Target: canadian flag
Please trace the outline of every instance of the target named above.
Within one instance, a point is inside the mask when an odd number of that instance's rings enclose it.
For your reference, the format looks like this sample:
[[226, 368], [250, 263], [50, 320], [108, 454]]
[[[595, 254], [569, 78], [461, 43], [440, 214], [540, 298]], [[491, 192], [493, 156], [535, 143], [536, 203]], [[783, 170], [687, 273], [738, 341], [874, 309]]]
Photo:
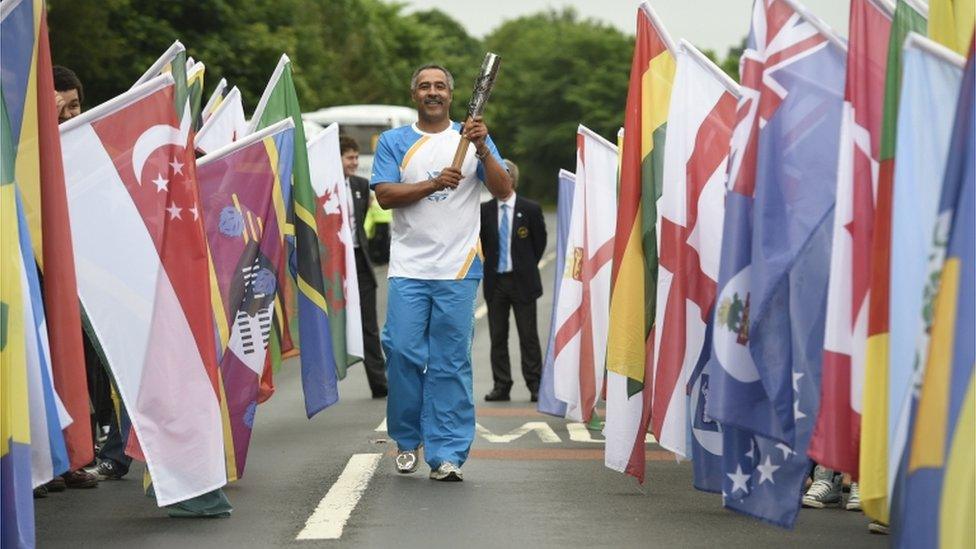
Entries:
[[208, 258], [196, 183], [194, 156], [189, 144], [190, 117], [180, 117], [174, 108], [174, 83], [171, 75], [165, 73], [60, 126], [73, 244], [76, 251], [79, 295], [104, 352], [136, 432], [155, 486], [158, 505], [166, 506], [222, 487], [226, 480], [210, 294]]

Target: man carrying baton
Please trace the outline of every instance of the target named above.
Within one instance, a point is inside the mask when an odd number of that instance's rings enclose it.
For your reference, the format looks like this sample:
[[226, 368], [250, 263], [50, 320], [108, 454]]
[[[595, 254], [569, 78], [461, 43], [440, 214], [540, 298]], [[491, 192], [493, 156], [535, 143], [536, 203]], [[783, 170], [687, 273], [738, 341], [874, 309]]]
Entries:
[[370, 184], [380, 205], [393, 211], [387, 318], [381, 337], [387, 360], [389, 392], [387, 403], [387, 430], [398, 446], [396, 466], [399, 473], [413, 473], [418, 465], [417, 451], [422, 444], [432, 480], [462, 481], [461, 467], [466, 459], [475, 434], [471, 355], [476, 289], [484, 271], [479, 243], [481, 183], [497, 198], [511, 194], [511, 181], [479, 115], [497, 69], [497, 57], [494, 62], [489, 78], [480, 77], [474, 95], [483, 99], [464, 126], [449, 119], [454, 83], [449, 70], [437, 65], [425, 65], [416, 70], [411, 80], [411, 95], [420, 115], [417, 123], [383, 132], [377, 145]]

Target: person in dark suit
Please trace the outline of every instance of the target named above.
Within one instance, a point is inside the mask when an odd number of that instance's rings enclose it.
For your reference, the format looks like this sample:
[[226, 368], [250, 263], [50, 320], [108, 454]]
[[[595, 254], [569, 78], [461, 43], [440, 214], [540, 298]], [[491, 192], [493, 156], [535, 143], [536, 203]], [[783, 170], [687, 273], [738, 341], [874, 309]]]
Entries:
[[508, 348], [509, 321], [510, 311], [514, 312], [519, 339], [522, 373], [531, 395], [531, 401], [536, 403], [541, 373], [542, 357], [537, 326], [537, 299], [543, 294], [538, 264], [546, 247], [547, 235], [542, 210], [538, 203], [516, 195], [518, 168], [512, 161], [504, 160], [513, 182], [513, 191], [505, 200], [495, 199], [482, 204], [480, 238], [485, 256], [484, 279], [484, 297], [487, 305], [491, 348], [490, 354], [494, 384], [492, 391], [485, 396], [485, 401], [508, 401], [513, 383]]
[[364, 362], [367, 378], [373, 398], [385, 398], [388, 391], [384, 360], [381, 349], [376, 310], [376, 294], [377, 284], [368, 252], [368, 242], [363, 224], [370, 201], [370, 192], [368, 180], [354, 175], [358, 167], [359, 147], [355, 140], [347, 136], [340, 136], [340, 149], [349, 198], [352, 206], [350, 224], [353, 234], [360, 301], [364, 350]]

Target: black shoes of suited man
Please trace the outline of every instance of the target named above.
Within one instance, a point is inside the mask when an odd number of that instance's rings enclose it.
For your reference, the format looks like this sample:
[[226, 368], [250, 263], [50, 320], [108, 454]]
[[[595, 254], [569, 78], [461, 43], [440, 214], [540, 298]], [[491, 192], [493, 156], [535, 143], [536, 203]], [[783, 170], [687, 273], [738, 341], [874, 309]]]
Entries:
[[[485, 401], [492, 402], [506, 402], [511, 400], [509, 390], [507, 390], [496, 387], [492, 389], [492, 391], [485, 395]], [[530, 402], [538, 402], [538, 394], [537, 390], [530, 390]]]

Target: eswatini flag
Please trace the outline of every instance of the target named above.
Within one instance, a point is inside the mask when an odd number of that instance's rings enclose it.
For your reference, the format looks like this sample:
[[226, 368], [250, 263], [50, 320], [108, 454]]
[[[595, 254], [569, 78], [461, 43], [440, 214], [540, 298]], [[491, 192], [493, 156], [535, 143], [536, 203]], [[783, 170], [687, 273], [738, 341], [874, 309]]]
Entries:
[[16, 153], [16, 162], [11, 164], [21, 195], [35, 258], [43, 274], [43, 293], [54, 385], [69, 415], [76, 420], [63, 430], [72, 469], [80, 468], [93, 459], [92, 437], [89, 417], [89, 401], [81, 332], [81, 316], [78, 304], [74, 253], [72, 249], [58, 129], [58, 115], [54, 101], [54, 88], [45, 7], [41, 0], [10, 0], [0, 11], [0, 63], [3, 75], [2, 92], [9, 120], [12, 143]]
[[157, 502], [162, 507], [217, 489], [226, 483], [214, 330], [210, 296], [209, 262], [196, 183], [194, 155], [189, 145], [190, 118], [177, 115], [173, 75], [163, 74], [60, 126], [73, 243], [77, 259], [79, 294], [133, 424], [154, 483]]
[[862, 406], [861, 439], [859, 457], [859, 485], [863, 511], [873, 519], [888, 524], [888, 411], [889, 313], [891, 243], [891, 225], [897, 118], [900, 95], [903, 45], [909, 32], [924, 33], [927, 24], [924, 13], [919, 12], [914, 1], [898, 0], [889, 36], [879, 158], [879, 172], [875, 200], [874, 222], [871, 243], [868, 313], [864, 366], [865, 385], [862, 394]]
[[887, 4], [874, 0], [852, 0], [851, 4], [844, 104], [842, 114], [837, 186], [822, 370], [821, 405], [808, 453], [817, 463], [858, 477], [858, 459], [860, 440], [865, 349], [867, 341], [867, 320], [874, 212], [874, 191], [877, 187], [889, 36], [893, 14]]
[[229, 418], [236, 478], [242, 478], [259, 397], [260, 380], [265, 368], [278, 290], [277, 274], [283, 255], [283, 243], [279, 237], [282, 220], [278, 219], [273, 199], [274, 186], [290, 176], [293, 150], [294, 126], [290, 119], [271, 126], [198, 160], [198, 177], [203, 218], [224, 311], [217, 311], [230, 327], [230, 337], [220, 361], [221, 375]]
[[612, 286], [607, 357], [607, 467], [633, 475], [643, 483], [644, 471], [644, 440], [650, 419], [650, 380], [644, 374], [652, 368], [653, 328], [657, 277], [656, 200], [660, 194], [667, 118], [675, 67], [675, 45], [648, 3], [644, 1], [637, 10], [636, 23], [637, 28], [625, 112], [624, 135], [620, 158], [619, 205], [613, 249]]
[[738, 86], [691, 44], [681, 41], [673, 92], [669, 110], [662, 195], [659, 202], [660, 222], [660, 260], [656, 303], [652, 419], [652, 430], [661, 446], [686, 459], [692, 455], [690, 433], [702, 446], [710, 447], [712, 439], [720, 445], [721, 435], [716, 428], [702, 427], [691, 419], [700, 399], [691, 397], [691, 390], [701, 375], [704, 364], [703, 353], [710, 354], [711, 346], [706, 337], [707, 327], [713, 316], [720, 257], [729, 146], [740, 91]]

